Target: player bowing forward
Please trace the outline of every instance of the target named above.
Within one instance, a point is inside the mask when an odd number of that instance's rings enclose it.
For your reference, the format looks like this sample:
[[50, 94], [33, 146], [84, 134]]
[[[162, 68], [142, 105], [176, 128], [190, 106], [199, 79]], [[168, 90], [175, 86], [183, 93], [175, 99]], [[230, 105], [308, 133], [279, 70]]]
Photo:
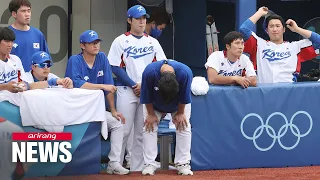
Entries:
[[113, 72], [117, 77], [117, 81], [120, 82], [117, 87], [117, 110], [123, 114], [126, 119], [122, 150], [121, 159], [122, 164], [128, 137], [134, 125], [133, 144], [131, 152], [130, 171], [141, 171], [143, 167], [143, 146], [142, 142], [143, 118], [142, 106], [139, 99], [140, 93], [142, 74], [146, 66], [154, 61], [166, 59], [164, 52], [158, 41], [154, 38], [144, 33], [146, 26], [146, 18], [150, 18], [144, 7], [140, 5], [135, 5], [127, 10], [127, 21], [130, 25], [130, 31], [117, 37], [112, 44], [108, 56]]
[[244, 42], [242, 34], [236, 31], [232, 31], [227, 34], [224, 39], [226, 45], [226, 50], [213, 52], [208, 58], [207, 62], [205, 65], [207, 72], [209, 83], [213, 84], [222, 85], [238, 84], [244, 88], [251, 86], [256, 86], [257, 82], [256, 78], [256, 74], [254, 70], [253, 65], [250, 60], [246, 55], [242, 54], [244, 47]]
[[143, 155], [146, 166], [141, 173], [144, 175], [154, 175], [157, 165], [155, 161], [158, 152], [157, 139], [158, 122], [168, 113], [172, 113], [172, 118], [177, 130], [176, 133], [176, 146], [174, 162], [178, 171], [178, 174], [183, 175], [193, 175], [190, 165], [191, 155], [190, 156], [191, 142], [191, 126], [189, 122], [191, 111], [191, 84], [193, 76], [192, 72], [189, 67], [179, 62], [171, 60], [162, 60], [149, 64], [143, 73], [142, 79], [141, 98], [141, 104], [144, 104], [143, 112], [145, 125], [143, 131]]

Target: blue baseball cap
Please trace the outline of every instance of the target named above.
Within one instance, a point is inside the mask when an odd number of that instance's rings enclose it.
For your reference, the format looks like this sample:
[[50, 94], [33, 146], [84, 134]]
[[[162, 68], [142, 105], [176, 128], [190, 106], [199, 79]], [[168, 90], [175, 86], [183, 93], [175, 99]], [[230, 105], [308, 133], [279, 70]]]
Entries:
[[34, 53], [31, 58], [32, 65], [33, 64], [39, 64], [43, 63], [47, 61], [50, 61], [51, 64], [53, 64], [53, 62], [50, 57], [48, 53], [43, 51], [39, 51], [39, 52]]
[[134, 6], [133, 6], [130, 8], [129, 9], [127, 12], [127, 17], [130, 18], [140, 18], [140, 17], [145, 15], [148, 18], [150, 18], [150, 15], [146, 13], [146, 9], [142, 6], [140, 5], [136, 5]]
[[80, 43], [90, 43], [96, 40], [98, 40], [102, 41], [99, 37], [97, 33], [95, 31], [91, 30], [87, 30], [81, 34], [80, 37]]

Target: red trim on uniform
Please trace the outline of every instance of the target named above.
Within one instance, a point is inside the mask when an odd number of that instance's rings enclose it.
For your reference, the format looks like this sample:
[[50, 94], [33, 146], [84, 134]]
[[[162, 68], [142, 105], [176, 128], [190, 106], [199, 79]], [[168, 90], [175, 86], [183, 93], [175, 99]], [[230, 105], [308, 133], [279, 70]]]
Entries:
[[297, 55], [298, 60], [297, 63], [297, 67], [296, 72], [300, 72], [301, 68], [301, 63], [306, 61], [311, 60], [317, 56], [317, 55], [313, 46], [307, 46], [309, 47], [301, 48], [301, 49], [299, 53]]
[[146, 33], [144, 33], [144, 36], [148, 37], [148, 34]]
[[244, 48], [244, 52], [249, 54], [250, 55], [250, 59], [252, 62], [255, 70], [257, 70], [257, 40], [252, 34], [246, 42], [245, 41]]
[[132, 35], [131, 34], [129, 30], [128, 32], [124, 33], [126, 36]]
[[156, 62], [157, 60], [155, 55], [152, 61], [152, 62]]
[[227, 54], [226, 50], [223, 50], [224, 57], [227, 58]]
[[123, 58], [123, 53], [121, 56], [121, 61], [120, 66], [121, 68], [125, 67], [125, 64]]
[[0, 118], [0, 123], [3, 122], [7, 121], [6, 120], [5, 118], [1, 117]]

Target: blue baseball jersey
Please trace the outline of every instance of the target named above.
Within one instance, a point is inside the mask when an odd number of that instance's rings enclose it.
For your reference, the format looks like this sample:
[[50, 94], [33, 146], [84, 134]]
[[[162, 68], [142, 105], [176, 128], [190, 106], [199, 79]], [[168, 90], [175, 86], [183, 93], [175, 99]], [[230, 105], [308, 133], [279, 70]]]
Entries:
[[[92, 68], [88, 67], [88, 66], [83, 57], [82, 53], [75, 55], [71, 56], [68, 61], [66, 69], [65, 77], [68, 77], [72, 79], [74, 87], [76, 88], [80, 88], [86, 82], [94, 84], [111, 84], [113, 85], [114, 83], [112, 75], [111, 67], [107, 58], [105, 54], [101, 52], [99, 52], [96, 56], [94, 64]], [[107, 100], [105, 101], [106, 105], [107, 110], [109, 106], [109, 105]], [[104, 91], [105, 95], [109, 92], [105, 91]]]
[[169, 113], [177, 111], [179, 102], [181, 104], [186, 104], [191, 103], [191, 84], [193, 76], [191, 69], [187, 66], [182, 63], [172, 60], [168, 60], [168, 65], [172, 66], [175, 72], [177, 81], [179, 84], [179, 91], [175, 98], [171, 102], [167, 104], [164, 102], [159, 93], [158, 82], [161, 76], [160, 70], [162, 66], [165, 62], [165, 60], [154, 62], [146, 67], [144, 71], [142, 76], [141, 93], [140, 100], [142, 104], [153, 104], [154, 109], [160, 112]]
[[46, 40], [43, 34], [40, 30], [30, 26], [30, 28], [28, 31], [24, 31], [18, 30], [14, 28], [11, 26], [7, 27], [14, 31], [16, 38], [14, 42], [13, 47], [10, 53], [16, 55], [21, 59], [25, 72], [30, 72], [32, 63], [30, 59], [33, 54], [39, 51], [44, 51], [50, 54], [48, 48]]

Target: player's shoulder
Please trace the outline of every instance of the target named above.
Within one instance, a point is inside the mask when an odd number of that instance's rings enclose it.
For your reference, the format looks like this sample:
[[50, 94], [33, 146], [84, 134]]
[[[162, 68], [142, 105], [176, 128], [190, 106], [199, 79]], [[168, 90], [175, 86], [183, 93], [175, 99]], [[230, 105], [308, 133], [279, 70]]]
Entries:
[[9, 60], [15, 62], [21, 62], [21, 60], [18, 56], [13, 54], [9, 54], [8, 57]]
[[70, 56], [68, 60], [70, 62], [74, 63], [81, 62], [79, 61], [83, 59], [82, 53], [78, 53], [80, 54], [75, 54]]
[[210, 60], [215, 60], [224, 59], [225, 55], [225, 51], [214, 51], [216, 52], [212, 52], [208, 58], [208, 62]]
[[97, 55], [96, 56], [96, 60], [104, 62], [104, 61], [108, 61], [108, 59], [105, 53], [100, 51], [100, 53], [99, 51]]
[[33, 33], [39, 34], [43, 36], [43, 34], [39, 29], [32, 26], [30, 26], [30, 31]]
[[238, 58], [242, 61], [250, 61], [250, 58], [245, 54], [241, 54], [240, 58]]

